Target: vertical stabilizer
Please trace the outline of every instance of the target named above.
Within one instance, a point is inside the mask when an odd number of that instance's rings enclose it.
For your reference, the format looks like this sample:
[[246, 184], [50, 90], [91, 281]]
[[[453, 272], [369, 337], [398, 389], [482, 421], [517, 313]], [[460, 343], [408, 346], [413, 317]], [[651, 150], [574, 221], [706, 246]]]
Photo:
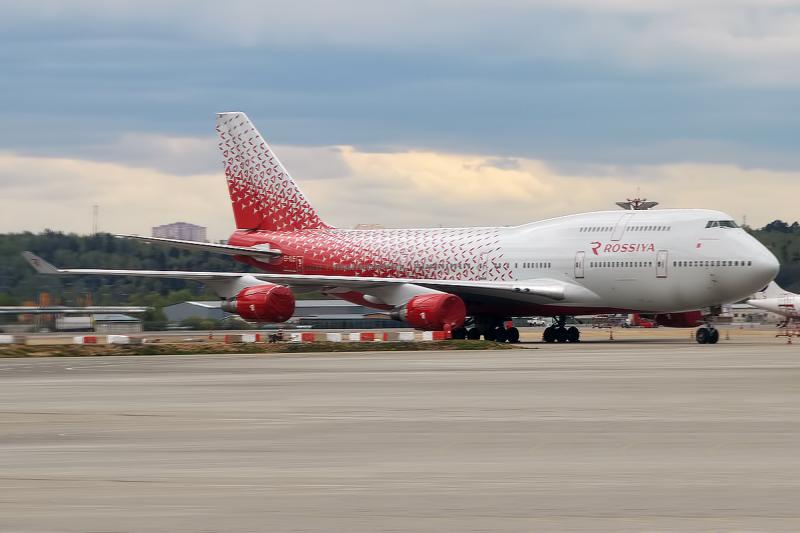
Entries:
[[766, 287], [754, 295], [751, 299], [755, 299], [776, 298], [783, 297], [792, 293], [790, 293], [782, 288], [775, 282], [773, 281]]
[[327, 227], [320, 219], [315, 211], [305, 198], [288, 172], [246, 115], [241, 112], [217, 113], [216, 127], [220, 140], [219, 146], [223, 156], [227, 181], [236, 223], [238, 229], [286, 231]]

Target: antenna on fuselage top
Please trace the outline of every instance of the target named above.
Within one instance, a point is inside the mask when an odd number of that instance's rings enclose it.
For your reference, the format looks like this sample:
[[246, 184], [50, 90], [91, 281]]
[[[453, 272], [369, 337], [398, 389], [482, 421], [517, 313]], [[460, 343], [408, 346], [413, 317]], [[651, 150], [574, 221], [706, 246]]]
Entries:
[[633, 199], [628, 199], [624, 202], [615, 202], [617, 206], [621, 207], [622, 209], [629, 210], [648, 210], [658, 205], [659, 202], [649, 201], [645, 198], [637, 197]]

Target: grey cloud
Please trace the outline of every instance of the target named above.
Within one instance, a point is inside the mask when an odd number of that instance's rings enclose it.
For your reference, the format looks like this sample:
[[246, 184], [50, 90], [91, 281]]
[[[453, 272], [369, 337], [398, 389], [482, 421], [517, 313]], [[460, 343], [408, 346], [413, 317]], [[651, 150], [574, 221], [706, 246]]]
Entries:
[[633, 1], [625, 0], [381, 2], [260, 2], [44, 1], [4, 3], [0, 20], [0, 59], [5, 67], [0, 83], [0, 148], [23, 152], [153, 164], [180, 173], [219, 169], [214, 149], [160, 159], [125, 141], [138, 135], [201, 138], [211, 135], [216, 110], [245, 109], [274, 145], [353, 145], [364, 151], [415, 148], [547, 159], [557, 164], [656, 164], [674, 161], [724, 162], [772, 168], [800, 168], [796, 139], [800, 136], [800, 100], [796, 96], [797, 2], [766, 0]]

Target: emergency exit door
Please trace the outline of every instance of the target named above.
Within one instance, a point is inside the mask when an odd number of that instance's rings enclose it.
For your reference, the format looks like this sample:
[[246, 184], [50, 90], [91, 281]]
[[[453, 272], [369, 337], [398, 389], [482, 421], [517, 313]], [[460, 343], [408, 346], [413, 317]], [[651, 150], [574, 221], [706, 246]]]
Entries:
[[585, 251], [578, 251], [575, 256], [574, 271], [575, 278], [578, 279], [584, 278], [585, 264]]
[[667, 278], [668, 251], [664, 250], [658, 250], [657, 255], [656, 268], [657, 278]]

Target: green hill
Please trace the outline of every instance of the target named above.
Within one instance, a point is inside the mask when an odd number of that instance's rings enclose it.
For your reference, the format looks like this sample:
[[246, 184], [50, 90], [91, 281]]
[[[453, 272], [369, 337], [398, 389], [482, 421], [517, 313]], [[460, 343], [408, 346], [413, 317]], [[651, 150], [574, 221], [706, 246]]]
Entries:
[[234, 271], [248, 272], [253, 270], [225, 256], [203, 252], [193, 252], [162, 246], [149, 245], [105, 234], [82, 236], [47, 231], [41, 234], [24, 233], [0, 235], [0, 303], [8, 305], [37, 300], [40, 293], [49, 293], [52, 303], [71, 305], [84, 305], [88, 294], [95, 305], [133, 304], [158, 306], [188, 299], [204, 298], [215, 299], [214, 294], [207, 293], [201, 284], [180, 280], [126, 277], [97, 277], [93, 276], [63, 277], [37, 275], [20, 255], [20, 251], [29, 250], [57, 265], [75, 268], [99, 268], [171, 270]]
[[781, 263], [781, 270], [776, 280], [779, 285], [788, 290], [800, 294], [800, 224], [796, 222], [789, 224], [777, 219], [763, 228], [756, 230], [748, 229], [749, 232], [774, 253]]

